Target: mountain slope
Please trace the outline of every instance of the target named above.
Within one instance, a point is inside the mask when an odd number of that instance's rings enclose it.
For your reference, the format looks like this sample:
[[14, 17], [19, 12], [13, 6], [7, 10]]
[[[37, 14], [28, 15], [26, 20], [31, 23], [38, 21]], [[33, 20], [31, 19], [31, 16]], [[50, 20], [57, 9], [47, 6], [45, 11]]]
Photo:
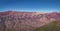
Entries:
[[56, 20], [60, 20], [60, 13], [55, 12], [51, 13], [45, 13], [33, 12], [20, 12], [12, 11], [8, 11], [6, 12], [0, 12], [0, 29], [4, 31], [5, 30], [20, 31], [32, 31], [37, 28], [47, 24], [51, 22]]
[[39, 28], [38, 28], [33, 31], [60, 31], [60, 21], [55, 21], [53, 22], [52, 22]]

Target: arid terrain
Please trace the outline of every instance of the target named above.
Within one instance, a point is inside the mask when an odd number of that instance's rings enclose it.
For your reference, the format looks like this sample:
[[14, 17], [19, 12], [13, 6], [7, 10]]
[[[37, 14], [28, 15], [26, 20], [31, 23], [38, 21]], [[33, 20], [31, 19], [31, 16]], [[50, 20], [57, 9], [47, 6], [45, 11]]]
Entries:
[[7, 11], [5, 12], [0, 12], [0, 31], [33, 31], [37, 28], [41, 27], [54, 21], [59, 21], [60, 19], [60, 12], [53, 12], [47, 13], [35, 12], [21, 12], [11, 11]]

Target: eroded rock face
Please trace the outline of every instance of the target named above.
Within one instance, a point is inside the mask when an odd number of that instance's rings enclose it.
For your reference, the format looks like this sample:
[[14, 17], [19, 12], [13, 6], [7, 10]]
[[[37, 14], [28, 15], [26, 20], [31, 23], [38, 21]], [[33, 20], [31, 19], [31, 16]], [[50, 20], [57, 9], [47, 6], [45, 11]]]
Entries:
[[[49, 23], [50, 22], [55, 20], [59, 20], [60, 18], [60, 13], [44, 13], [40, 14], [42, 13], [39, 14], [38, 12], [13, 12], [9, 11], [11, 12], [4, 12], [0, 13], [0, 29], [4, 30], [3, 31], [8, 29], [12, 31], [32, 31], [36, 28], [44, 25]], [[3, 13], [3, 14], [2, 15], [2, 13]], [[6, 13], [7, 13], [7, 14], [6, 15]], [[56, 19], [57, 18], [59, 19]]]

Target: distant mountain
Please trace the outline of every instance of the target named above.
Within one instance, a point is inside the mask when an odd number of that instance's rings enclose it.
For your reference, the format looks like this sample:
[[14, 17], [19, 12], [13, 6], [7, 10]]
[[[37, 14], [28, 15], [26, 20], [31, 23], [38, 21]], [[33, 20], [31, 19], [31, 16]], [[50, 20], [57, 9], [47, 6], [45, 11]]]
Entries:
[[3, 31], [9, 30], [14, 31], [32, 31], [37, 28], [49, 23], [56, 20], [60, 20], [60, 13], [56, 12], [48, 13], [34, 12], [20, 12], [12, 11], [8, 11], [6, 12], [0, 12], [0, 29]]

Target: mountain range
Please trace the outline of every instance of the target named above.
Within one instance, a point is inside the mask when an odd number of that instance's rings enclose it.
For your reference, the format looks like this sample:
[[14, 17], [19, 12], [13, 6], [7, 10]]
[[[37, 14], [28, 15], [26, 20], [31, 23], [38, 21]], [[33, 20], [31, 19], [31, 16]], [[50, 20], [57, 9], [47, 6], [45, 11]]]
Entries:
[[60, 18], [60, 12], [51, 12], [47, 13], [39, 12], [21, 12], [11, 11], [8, 11], [4, 12], [0, 12], [0, 30], [3, 31], [32, 31], [37, 28], [45, 25], [51, 22], [56, 21], [58, 20], [59, 22]]

